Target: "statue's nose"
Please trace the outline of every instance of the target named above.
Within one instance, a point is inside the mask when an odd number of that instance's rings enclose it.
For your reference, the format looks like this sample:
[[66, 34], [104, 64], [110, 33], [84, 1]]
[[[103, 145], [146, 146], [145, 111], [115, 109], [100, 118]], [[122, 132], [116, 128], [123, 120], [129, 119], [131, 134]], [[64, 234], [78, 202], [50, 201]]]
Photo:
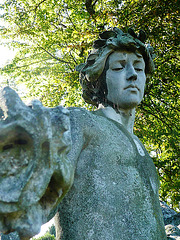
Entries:
[[127, 69], [126, 79], [129, 80], [133, 81], [137, 80], [137, 74], [133, 66], [128, 66]]

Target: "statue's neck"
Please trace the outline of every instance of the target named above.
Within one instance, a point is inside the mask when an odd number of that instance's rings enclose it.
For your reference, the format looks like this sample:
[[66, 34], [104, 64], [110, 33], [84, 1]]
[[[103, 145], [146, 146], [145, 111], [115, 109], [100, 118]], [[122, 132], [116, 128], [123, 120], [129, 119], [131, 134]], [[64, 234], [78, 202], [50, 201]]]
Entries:
[[100, 106], [100, 108], [103, 112], [106, 117], [111, 119], [120, 123], [132, 134], [133, 134], [133, 129], [135, 117], [135, 109], [132, 109], [126, 110], [118, 108], [120, 109], [115, 109], [111, 106], [107, 106], [107, 107]]

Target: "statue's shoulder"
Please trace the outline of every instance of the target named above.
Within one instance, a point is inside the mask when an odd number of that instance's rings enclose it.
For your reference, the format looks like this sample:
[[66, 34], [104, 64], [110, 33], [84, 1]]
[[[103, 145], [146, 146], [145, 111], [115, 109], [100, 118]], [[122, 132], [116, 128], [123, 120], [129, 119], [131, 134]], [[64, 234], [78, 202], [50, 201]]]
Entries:
[[92, 113], [90, 111], [84, 108], [78, 107], [68, 107], [67, 110], [69, 110], [70, 113], [76, 115], [87, 114]]
[[90, 136], [92, 137], [97, 135], [97, 132], [99, 132], [102, 126], [103, 122], [100, 118], [102, 118], [102, 117], [95, 114], [94, 115], [94, 111], [90, 111], [84, 108], [80, 108], [70, 107], [72, 108], [68, 108], [70, 115], [71, 130], [77, 137], [77, 135]]
[[90, 111], [84, 108], [76, 107], [70, 107], [66, 109], [69, 111], [70, 117], [71, 119], [75, 119], [81, 122], [84, 121], [86, 121], [88, 119], [93, 119], [94, 117], [93, 111]]

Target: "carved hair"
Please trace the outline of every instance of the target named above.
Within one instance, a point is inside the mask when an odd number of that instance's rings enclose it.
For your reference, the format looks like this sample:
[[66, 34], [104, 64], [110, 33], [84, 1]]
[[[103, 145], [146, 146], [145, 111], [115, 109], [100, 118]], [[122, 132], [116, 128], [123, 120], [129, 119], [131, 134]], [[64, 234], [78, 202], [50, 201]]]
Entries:
[[80, 72], [80, 83], [82, 87], [83, 91], [83, 97], [86, 102], [97, 106], [101, 103], [104, 104], [106, 99], [107, 91], [106, 80], [105, 82], [106, 76], [106, 70], [105, 66], [108, 58], [110, 54], [116, 51], [121, 50], [125, 50], [136, 53], [137, 55], [141, 54], [145, 62], [145, 74], [148, 76], [153, 72], [154, 68], [152, 57], [153, 48], [149, 45], [145, 45], [146, 35], [144, 31], [140, 30], [138, 37], [132, 29], [128, 29], [128, 33], [124, 33], [116, 27], [109, 31], [106, 31], [100, 34], [100, 39], [96, 40], [93, 45], [94, 49], [92, 51], [89, 55], [85, 63], [79, 65], [76, 70]]

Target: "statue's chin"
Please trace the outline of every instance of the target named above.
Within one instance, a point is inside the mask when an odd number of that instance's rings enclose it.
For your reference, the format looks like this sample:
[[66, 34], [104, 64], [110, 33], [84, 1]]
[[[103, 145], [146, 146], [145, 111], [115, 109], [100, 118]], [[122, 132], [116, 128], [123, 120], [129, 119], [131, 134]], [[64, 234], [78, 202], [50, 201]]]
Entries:
[[136, 108], [139, 103], [139, 102], [132, 101], [134, 102], [128, 101], [130, 102], [126, 102], [122, 104], [123, 103], [118, 103], [114, 104], [116, 105], [118, 109], [130, 110]]
[[126, 96], [123, 98], [119, 98], [115, 99], [109, 98], [108, 101], [111, 102], [112, 107], [113, 105], [117, 107], [118, 108], [126, 110], [134, 109], [135, 108], [139, 105], [142, 100], [142, 98], [139, 98], [139, 97], [135, 95], [130, 95], [132, 96]]

